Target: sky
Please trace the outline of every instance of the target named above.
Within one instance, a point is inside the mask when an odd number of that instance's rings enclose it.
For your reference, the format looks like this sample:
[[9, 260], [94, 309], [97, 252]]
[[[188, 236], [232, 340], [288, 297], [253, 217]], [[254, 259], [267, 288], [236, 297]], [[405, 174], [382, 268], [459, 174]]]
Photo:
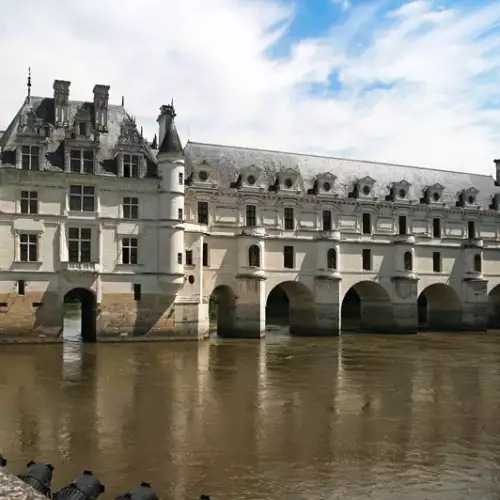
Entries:
[[111, 85], [110, 102], [120, 104], [123, 95], [126, 107], [150, 141], [157, 130], [158, 108], [174, 99], [178, 129], [182, 140], [345, 157], [494, 175], [493, 159], [500, 158], [500, 2], [485, 0], [452, 1], [416, 0], [86, 0], [82, 2], [62, 0], [0, 0], [0, 130], [6, 128], [25, 98], [28, 66], [32, 73], [32, 95], [51, 96], [54, 79], [71, 80], [70, 99], [91, 100], [95, 83]]

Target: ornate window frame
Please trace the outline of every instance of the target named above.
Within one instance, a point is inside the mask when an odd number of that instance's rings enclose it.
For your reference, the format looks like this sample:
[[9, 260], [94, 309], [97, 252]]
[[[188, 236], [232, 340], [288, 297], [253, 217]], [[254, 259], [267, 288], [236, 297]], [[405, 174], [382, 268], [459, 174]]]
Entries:
[[253, 164], [240, 169], [240, 178], [239, 187], [245, 189], [260, 189], [265, 187], [264, 171], [262, 168]]
[[443, 194], [445, 187], [439, 183], [435, 183], [426, 187], [424, 191], [424, 202], [429, 205], [444, 205], [442, 200]]
[[471, 187], [465, 189], [460, 192], [458, 201], [456, 205], [464, 208], [479, 208], [477, 202], [477, 196], [480, 192], [476, 187], [471, 186]]
[[278, 185], [277, 183], [278, 190], [291, 193], [302, 193], [304, 188], [300, 170], [289, 167], [279, 171], [277, 177]]
[[374, 186], [376, 182], [372, 177], [368, 176], [363, 177], [358, 179], [355, 184], [354, 189], [354, 194], [356, 198], [373, 200], [376, 197], [373, 191]]
[[390, 190], [389, 199], [394, 202], [403, 203], [410, 203], [410, 195], [409, 197], [410, 191], [411, 183], [403, 179], [389, 186]]
[[315, 190], [317, 195], [324, 196], [333, 196], [334, 194], [335, 185], [337, 178], [337, 176], [330, 172], [320, 174], [316, 176], [316, 188]]

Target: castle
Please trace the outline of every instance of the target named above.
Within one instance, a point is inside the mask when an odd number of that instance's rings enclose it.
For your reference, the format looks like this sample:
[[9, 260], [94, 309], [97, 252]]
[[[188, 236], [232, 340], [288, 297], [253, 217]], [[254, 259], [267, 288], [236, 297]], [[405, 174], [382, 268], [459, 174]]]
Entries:
[[61, 339], [64, 301], [77, 300], [82, 303], [82, 333], [85, 341], [118, 337], [207, 338], [209, 330], [209, 297], [217, 303], [217, 331], [221, 336], [262, 337], [266, 329], [266, 304], [279, 289], [289, 304], [288, 322], [291, 335], [337, 335], [352, 324], [363, 331], [416, 333], [419, 329], [482, 330], [500, 325], [500, 189], [493, 177], [396, 165], [189, 142], [183, 149], [176, 129], [174, 104], [160, 107], [158, 138], [150, 144], [122, 105], [109, 104], [109, 86], [96, 85], [89, 103], [70, 100], [70, 81], [55, 80], [51, 97], [28, 96], [0, 139], [0, 269], [0, 338]]

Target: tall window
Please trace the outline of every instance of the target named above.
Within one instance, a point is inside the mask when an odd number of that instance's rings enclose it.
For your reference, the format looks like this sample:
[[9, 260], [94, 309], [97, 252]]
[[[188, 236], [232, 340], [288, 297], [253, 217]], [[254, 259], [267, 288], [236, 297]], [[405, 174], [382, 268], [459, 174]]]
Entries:
[[322, 223], [323, 231], [331, 231], [332, 229], [332, 215], [330, 210], [323, 210], [322, 215]]
[[130, 238], [122, 238], [122, 264], [138, 264], [138, 242], [137, 238]]
[[249, 248], [249, 266], [252, 267], [260, 267], [260, 248], [256, 245], [251, 245]]
[[185, 259], [186, 265], [191, 266], [193, 265], [193, 254], [192, 250], [186, 250], [185, 253]]
[[123, 154], [123, 176], [127, 178], [139, 178], [139, 156], [137, 155]]
[[208, 245], [207, 243], [203, 243], [202, 260], [202, 264], [204, 267], [208, 267], [209, 265], [209, 252]]
[[182, 221], [183, 219], [183, 210], [184, 209], [180, 208], [178, 210], [178, 220]]
[[294, 247], [292, 246], [284, 246], [283, 256], [284, 258], [284, 268], [293, 269], [294, 267]]
[[246, 208], [246, 226], [249, 227], [254, 227], [257, 225], [256, 222], [256, 206], [254, 205], [247, 205]]
[[82, 136], [86, 136], [87, 134], [87, 129], [86, 125], [88, 125], [84, 122], [79, 122], [78, 126], [79, 130], [79, 135]]
[[441, 238], [441, 219], [437, 218], [434, 218], [433, 221], [433, 237], [436, 238]]
[[404, 255], [404, 269], [407, 271], [412, 271], [413, 269], [413, 257], [411, 252], [410, 251], [406, 251]]
[[473, 239], [476, 237], [475, 222], [473, 221], [468, 221], [468, 237], [469, 239]]
[[441, 256], [440, 252], [433, 252], [433, 272], [441, 272], [442, 270], [442, 263]]
[[123, 219], [130, 219], [135, 220], [139, 218], [139, 201], [137, 197], [123, 197]]
[[372, 268], [372, 259], [371, 250], [369, 249], [363, 249], [362, 252], [362, 266], [363, 270], [371, 270]]
[[179, 185], [183, 185], [184, 183], [184, 177], [182, 172], [178, 174], [178, 181]]
[[92, 186], [87, 186], [73, 185], [70, 186], [69, 207], [71, 211], [78, 211], [91, 212], [95, 211], [95, 188]]
[[208, 203], [206, 202], [198, 202], [198, 215], [197, 220], [199, 224], [208, 224]]
[[70, 171], [76, 173], [81, 173], [94, 174], [94, 151], [90, 150], [75, 149], [71, 149], [70, 154]]
[[19, 235], [20, 247], [20, 262], [36, 262], [38, 253], [37, 250], [38, 238], [36, 234], [31, 234], [23, 233]]
[[333, 270], [337, 269], [337, 253], [335, 249], [334, 248], [330, 248], [327, 253], [327, 268], [329, 269], [333, 269]]
[[291, 207], [285, 207], [284, 210], [284, 229], [287, 230], [293, 230], [294, 228], [294, 209]]
[[474, 257], [474, 271], [477, 273], [481, 273], [482, 271], [482, 259], [480, 254], [476, 254]]
[[38, 214], [38, 196], [37, 191], [21, 191], [21, 213], [26, 214]]
[[68, 233], [68, 253], [69, 261], [76, 263], [78, 262], [87, 263], [91, 262], [91, 238], [92, 232], [90, 228], [69, 228]]
[[21, 163], [22, 169], [27, 170], [39, 170], [40, 164], [40, 148], [37, 146], [22, 146], [21, 151]]
[[371, 219], [371, 214], [367, 213], [363, 213], [362, 216], [362, 234], [371, 234], [372, 232]]
[[399, 216], [399, 225], [398, 223], [399, 229], [399, 235], [406, 235], [407, 233], [407, 217], [405, 216]]

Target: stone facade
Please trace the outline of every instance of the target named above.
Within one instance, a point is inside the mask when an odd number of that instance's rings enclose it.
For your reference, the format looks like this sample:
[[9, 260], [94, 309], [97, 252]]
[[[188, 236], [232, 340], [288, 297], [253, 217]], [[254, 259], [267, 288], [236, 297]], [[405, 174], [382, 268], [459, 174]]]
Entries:
[[290, 333], [300, 335], [338, 335], [357, 316], [356, 330], [412, 333], [420, 329], [479, 330], [500, 326], [500, 212], [500, 189], [493, 177], [402, 166], [188, 142], [183, 149], [175, 127], [173, 105], [160, 107], [158, 140], [147, 142], [124, 107], [108, 104], [109, 86], [95, 85], [93, 102], [80, 102], [69, 100], [70, 82], [56, 80], [52, 98], [28, 97], [6, 131], [0, 134], [0, 237], [5, 243], [0, 248], [0, 337], [61, 339], [65, 296], [80, 300], [85, 308], [81, 323], [88, 340], [114, 338], [206, 338], [209, 332], [209, 297], [217, 302], [217, 332], [223, 336], [262, 337], [266, 329], [266, 304], [274, 289], [281, 288], [288, 298]]

